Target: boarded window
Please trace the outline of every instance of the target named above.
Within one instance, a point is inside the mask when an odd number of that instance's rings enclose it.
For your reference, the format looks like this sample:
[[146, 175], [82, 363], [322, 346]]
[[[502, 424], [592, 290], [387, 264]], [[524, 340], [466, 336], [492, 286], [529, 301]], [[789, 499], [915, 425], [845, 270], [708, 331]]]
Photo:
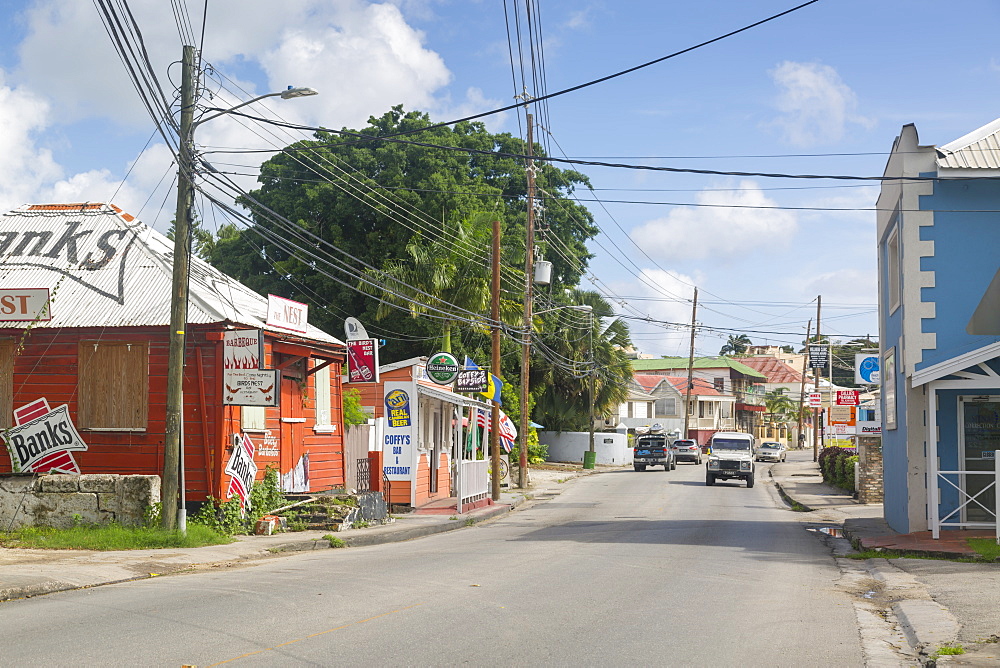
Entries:
[[149, 384], [148, 379], [148, 342], [81, 341], [79, 345], [78, 398], [78, 423], [81, 428], [100, 430], [143, 430], [147, 429]]
[[12, 427], [13, 393], [13, 368], [15, 345], [14, 339], [0, 339], [0, 430]]
[[655, 405], [656, 417], [669, 417], [677, 415], [676, 399], [672, 397], [670, 398], [662, 398], [657, 400]]

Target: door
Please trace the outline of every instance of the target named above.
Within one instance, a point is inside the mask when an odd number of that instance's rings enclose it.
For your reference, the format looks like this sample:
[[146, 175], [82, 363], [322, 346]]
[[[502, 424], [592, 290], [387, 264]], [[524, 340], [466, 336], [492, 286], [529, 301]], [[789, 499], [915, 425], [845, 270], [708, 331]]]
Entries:
[[303, 389], [305, 385], [304, 365], [302, 359], [282, 369], [280, 416], [281, 427], [280, 442], [280, 475], [282, 492], [309, 492], [309, 466], [304, 444], [304, 396]]
[[[959, 432], [964, 471], [995, 471], [995, 450], [1000, 449], [1000, 396], [984, 396], [982, 397], [962, 397], [959, 403]], [[975, 497], [965, 508], [965, 522], [976, 522], [993, 523], [996, 498], [996, 487], [986, 488], [993, 484], [995, 477], [991, 475], [977, 474], [960, 476], [963, 480], [962, 489], [970, 498]]]

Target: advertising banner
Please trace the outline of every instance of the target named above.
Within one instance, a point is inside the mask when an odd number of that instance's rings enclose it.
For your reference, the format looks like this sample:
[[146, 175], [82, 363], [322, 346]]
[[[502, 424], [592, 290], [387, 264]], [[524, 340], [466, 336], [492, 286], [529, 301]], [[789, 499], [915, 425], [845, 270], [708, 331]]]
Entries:
[[21, 288], [17, 289], [0, 289], [0, 321], [47, 321], [52, 319], [50, 308], [50, 296], [48, 288]]
[[879, 357], [877, 353], [869, 354], [860, 353], [855, 355], [855, 384], [880, 384], [880, 368]]
[[278, 369], [227, 369], [224, 373], [224, 388], [223, 405], [274, 407], [278, 405], [280, 393], [278, 389]]
[[808, 346], [808, 358], [810, 368], [824, 370], [828, 369], [829, 363], [829, 348], [827, 345], [813, 344]]
[[258, 468], [254, 460], [254, 444], [246, 434], [237, 435], [238, 442], [235, 446], [224, 473], [232, 476], [228, 492], [229, 499], [235, 495], [241, 499], [241, 508], [242, 512], [251, 507], [250, 498], [250, 493], [257, 474]]
[[350, 340], [346, 341], [348, 357], [348, 383], [375, 383], [379, 382], [378, 343], [376, 339], [367, 338]]
[[852, 406], [832, 406], [829, 410], [830, 422], [832, 423], [853, 424], [854, 417]]
[[486, 391], [488, 387], [488, 372], [484, 369], [464, 369], [459, 372], [455, 382], [454, 391], [468, 393], [482, 393]]
[[[68, 462], [75, 467], [75, 463], [67, 453], [74, 451], [84, 451], [89, 449], [76, 430], [69, 416], [68, 405], [64, 404], [28, 421], [11, 428], [4, 433], [4, 439], [9, 450], [12, 462], [18, 471], [25, 472], [35, 471], [37, 467], [55, 457], [68, 457]], [[40, 470], [60, 470], [64, 472], [79, 472], [60, 467], [51, 467]]]
[[253, 330], [229, 330], [224, 333], [224, 369], [262, 369], [263, 355], [263, 338], [261, 330], [255, 329]]
[[430, 380], [435, 383], [441, 385], [449, 385], [454, 382], [460, 370], [460, 366], [455, 356], [450, 353], [442, 351], [432, 354], [426, 364], [426, 372]]
[[306, 304], [286, 299], [269, 293], [268, 298], [268, 310], [266, 323], [268, 327], [302, 333], [307, 333], [308, 304]]
[[836, 393], [836, 405], [841, 406], [857, 406], [859, 403], [859, 391], [855, 390], [846, 390], [842, 391], [838, 390]]
[[808, 406], [811, 408], [820, 408], [822, 405], [822, 394], [818, 392], [808, 393]]
[[385, 382], [385, 396], [384, 394], [386, 425], [383, 438], [384, 473], [391, 480], [411, 480], [415, 469], [414, 426], [416, 416], [410, 411], [415, 411], [415, 389], [412, 383], [394, 382]]

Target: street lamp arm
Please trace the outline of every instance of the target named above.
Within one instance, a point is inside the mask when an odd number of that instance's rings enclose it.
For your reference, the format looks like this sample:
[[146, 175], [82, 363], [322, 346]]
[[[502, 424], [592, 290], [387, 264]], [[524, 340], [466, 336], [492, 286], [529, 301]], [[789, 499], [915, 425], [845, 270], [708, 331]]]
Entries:
[[235, 106], [225, 109], [220, 109], [215, 113], [200, 119], [192, 123], [191, 132], [201, 124], [220, 116], [228, 114], [236, 110], [262, 100], [266, 98], [279, 96], [283, 99], [289, 99], [308, 96], [317, 95], [317, 91], [311, 88], [305, 87], [290, 87], [284, 91], [274, 92], [258, 96]]

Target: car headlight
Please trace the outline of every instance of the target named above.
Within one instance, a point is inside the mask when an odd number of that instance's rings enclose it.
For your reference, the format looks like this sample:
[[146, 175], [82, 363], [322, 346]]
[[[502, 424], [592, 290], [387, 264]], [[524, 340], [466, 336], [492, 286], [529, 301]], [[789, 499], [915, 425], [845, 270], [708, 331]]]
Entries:
[[710, 468], [718, 468], [719, 466], [719, 460], [717, 459], [709, 459], [708, 466]]
[[740, 464], [740, 468], [744, 470], [749, 470], [751, 467], [751, 462], [749, 461], [741, 461]]

